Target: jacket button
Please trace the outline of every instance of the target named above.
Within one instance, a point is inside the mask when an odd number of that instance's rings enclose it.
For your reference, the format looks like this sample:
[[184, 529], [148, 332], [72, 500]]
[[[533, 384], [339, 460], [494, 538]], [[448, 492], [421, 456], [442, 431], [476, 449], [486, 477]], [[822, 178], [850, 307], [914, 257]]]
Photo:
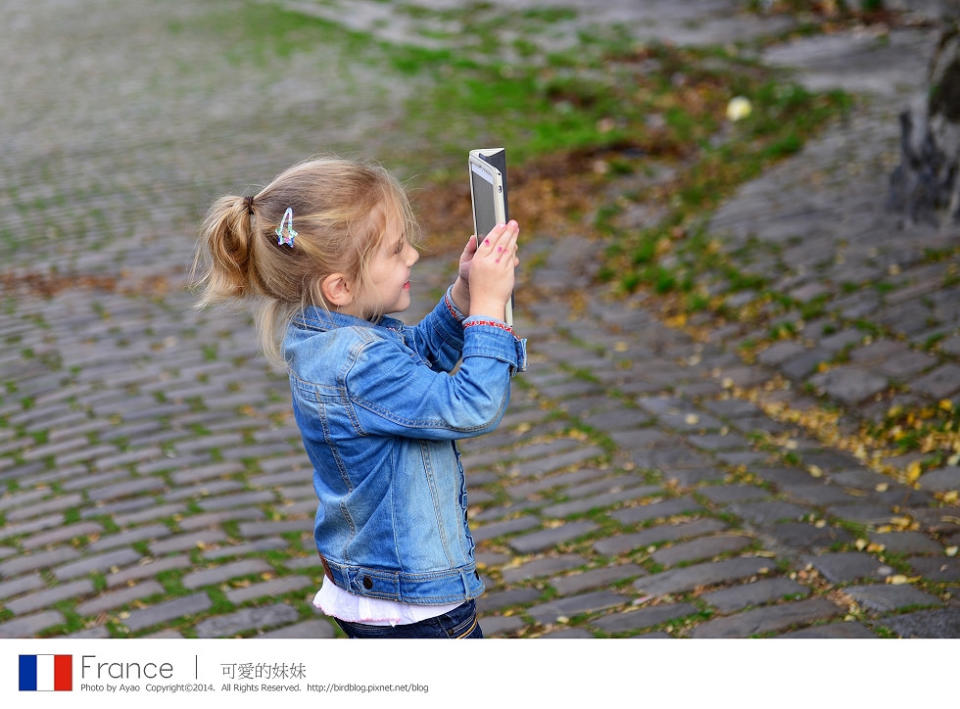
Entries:
[[373, 584], [372, 579], [368, 576], [364, 576], [362, 583], [363, 583], [364, 588], [368, 590], [373, 588]]

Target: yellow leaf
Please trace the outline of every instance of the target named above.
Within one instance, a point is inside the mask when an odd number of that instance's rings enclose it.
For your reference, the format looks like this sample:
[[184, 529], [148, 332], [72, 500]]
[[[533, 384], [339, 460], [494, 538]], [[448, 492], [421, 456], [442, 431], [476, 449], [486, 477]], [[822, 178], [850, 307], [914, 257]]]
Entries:
[[878, 492], [883, 492], [887, 491], [889, 487], [888, 483], [880, 483], [875, 486], [875, 490]]
[[861, 551], [867, 546], [868, 542], [867, 540], [862, 538], [858, 538], [855, 543], [857, 550]]
[[940, 409], [948, 412], [953, 410], [953, 403], [948, 399], [942, 399], [939, 403], [939, 407]]
[[749, 116], [752, 110], [752, 105], [748, 98], [738, 96], [731, 99], [728, 103], [726, 114], [727, 118], [732, 122], [736, 122]]
[[907, 480], [910, 482], [915, 482], [920, 476], [922, 472], [922, 468], [919, 461], [914, 461], [907, 466], [906, 473]]
[[615, 343], [614, 350], [617, 352], [624, 352], [628, 351], [629, 347], [628, 343], [623, 341], [619, 341]]
[[952, 546], [945, 549], [945, 554], [949, 557], [953, 557], [957, 555], [958, 551], [958, 546]]
[[887, 583], [894, 585], [899, 585], [903, 584], [908, 583], [908, 579], [905, 575], [901, 574], [897, 574], [891, 576], [887, 578]]
[[690, 413], [685, 416], [685, 423], [689, 425], [696, 425], [699, 421], [699, 417], [695, 414]]
[[814, 465], [810, 465], [808, 468], [809, 473], [815, 478], [819, 478], [823, 476], [823, 472], [818, 466]]
[[946, 502], [953, 502], [957, 501], [958, 497], [958, 490], [952, 490], [944, 493], [942, 499]]

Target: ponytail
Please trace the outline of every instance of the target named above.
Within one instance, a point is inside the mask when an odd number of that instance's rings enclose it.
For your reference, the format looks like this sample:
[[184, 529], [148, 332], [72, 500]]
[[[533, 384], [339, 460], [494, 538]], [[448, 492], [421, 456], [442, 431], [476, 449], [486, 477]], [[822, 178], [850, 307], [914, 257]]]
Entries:
[[198, 305], [200, 307], [229, 298], [246, 296], [251, 292], [250, 278], [253, 254], [251, 248], [253, 232], [250, 221], [255, 218], [252, 199], [235, 196], [225, 196], [218, 199], [211, 207], [201, 227], [200, 244], [194, 266], [195, 272], [205, 253], [209, 261], [205, 273], [197, 282], [202, 288]]

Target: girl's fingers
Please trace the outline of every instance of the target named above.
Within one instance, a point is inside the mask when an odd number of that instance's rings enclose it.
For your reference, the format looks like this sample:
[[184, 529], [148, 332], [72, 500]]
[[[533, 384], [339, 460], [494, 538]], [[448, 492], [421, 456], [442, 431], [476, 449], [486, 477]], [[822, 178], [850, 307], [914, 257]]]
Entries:
[[482, 246], [491, 249], [493, 249], [506, 229], [506, 225], [502, 224], [496, 226], [492, 229], [490, 231], [482, 242]]
[[516, 254], [517, 242], [519, 229], [515, 222], [511, 222], [510, 228], [505, 232], [505, 236], [498, 242], [497, 247], [498, 255], [497, 262], [499, 262], [501, 257], [506, 254]]
[[515, 237], [519, 227], [516, 221], [512, 220], [508, 223], [495, 226], [488, 234], [481, 245], [493, 249], [500, 244], [504, 238], [509, 238], [511, 234]]
[[492, 230], [489, 235], [491, 244], [495, 245], [512, 236], [515, 235], [519, 228], [516, 222], [512, 220], [506, 224], [499, 225]]

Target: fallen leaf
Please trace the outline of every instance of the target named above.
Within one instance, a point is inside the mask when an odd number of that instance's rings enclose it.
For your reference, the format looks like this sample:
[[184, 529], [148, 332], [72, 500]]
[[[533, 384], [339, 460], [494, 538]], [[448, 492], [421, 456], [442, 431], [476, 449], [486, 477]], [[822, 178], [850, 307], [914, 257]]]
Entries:
[[728, 120], [735, 122], [743, 119], [749, 116], [752, 111], [752, 105], [748, 98], [738, 96], [731, 99], [727, 105], [726, 114]]
[[922, 467], [919, 461], [914, 461], [908, 465], [906, 471], [906, 477], [908, 482], [915, 482], [920, 476], [922, 472]]

